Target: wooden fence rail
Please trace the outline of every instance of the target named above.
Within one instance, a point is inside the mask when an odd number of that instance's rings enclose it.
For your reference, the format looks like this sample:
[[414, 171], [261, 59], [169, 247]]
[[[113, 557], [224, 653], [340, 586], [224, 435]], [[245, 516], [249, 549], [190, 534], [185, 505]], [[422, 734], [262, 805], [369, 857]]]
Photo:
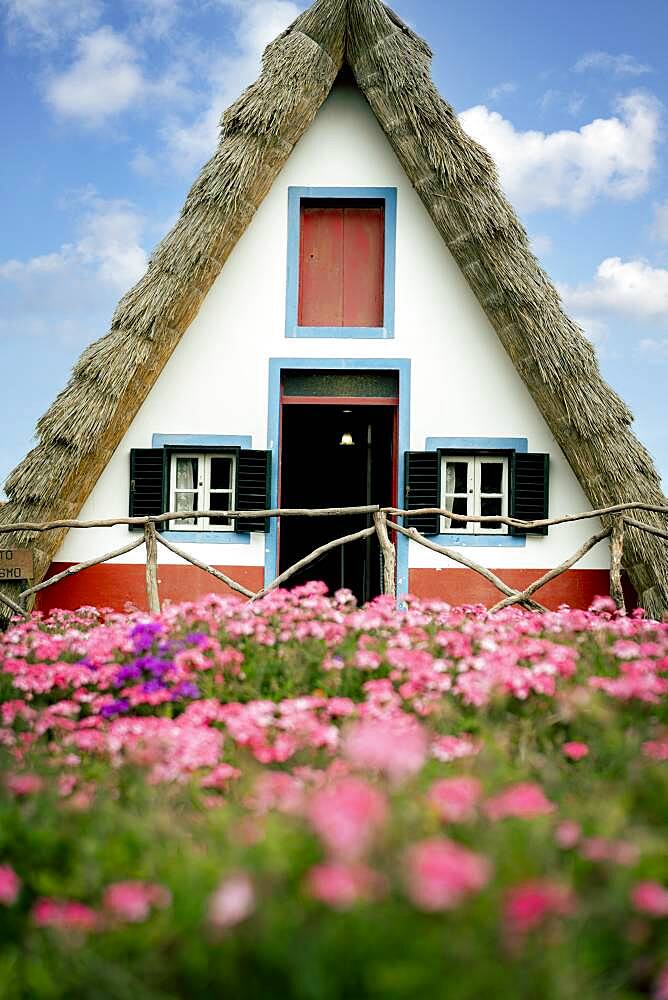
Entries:
[[[193, 512], [171, 512], [143, 517], [120, 517], [92, 521], [62, 520], [47, 522], [22, 522], [0, 525], [0, 535], [11, 532], [41, 532], [49, 530], [103, 528], [126, 525], [143, 529], [143, 535], [125, 546], [75, 565], [20, 592], [18, 602], [0, 591], [0, 601], [16, 615], [29, 617], [24, 603], [36, 594], [74, 574], [129, 553], [143, 545], [145, 550], [147, 604], [150, 612], [159, 613], [158, 546], [162, 545], [172, 553], [200, 569], [251, 601], [257, 600], [280, 586], [322, 555], [341, 546], [376, 535], [379, 541], [383, 566], [383, 593], [396, 597], [396, 551], [389, 532], [395, 532], [478, 573], [500, 591], [504, 597], [490, 609], [492, 613], [517, 603], [534, 611], [546, 609], [532, 597], [538, 590], [571, 568], [599, 542], [610, 539], [610, 593], [618, 608], [624, 609], [621, 575], [624, 534], [626, 527], [647, 532], [668, 540], [668, 531], [629, 516], [628, 512], [643, 511], [668, 515], [668, 507], [637, 503], [620, 504], [561, 517], [532, 521], [524, 521], [505, 516], [484, 516], [460, 515], [443, 508], [405, 509], [375, 505], [341, 508], [278, 508], [261, 511], [226, 511], [229, 519], [299, 517], [334, 517], [364, 515], [371, 517], [374, 523], [363, 529], [334, 539], [319, 547], [287, 569], [256, 594], [217, 569], [199, 560], [161, 535], [156, 527], [159, 523], [190, 518]], [[527, 529], [552, 526], [599, 517], [609, 518], [612, 523], [593, 535], [569, 558], [520, 591], [511, 587], [493, 572], [457, 550], [437, 544], [415, 529], [399, 524], [395, 518], [437, 514], [456, 522], [492, 523]], [[200, 511], [197, 516], [220, 517], [220, 511]]]

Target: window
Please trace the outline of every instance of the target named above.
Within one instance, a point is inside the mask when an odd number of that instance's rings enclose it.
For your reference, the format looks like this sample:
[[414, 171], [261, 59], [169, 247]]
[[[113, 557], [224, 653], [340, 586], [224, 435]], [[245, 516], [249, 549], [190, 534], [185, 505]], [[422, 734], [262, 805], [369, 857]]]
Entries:
[[[167, 538], [195, 543], [250, 544], [250, 532], [268, 532], [269, 520], [263, 517], [230, 519], [225, 512], [263, 511], [269, 508], [271, 488], [271, 455], [270, 451], [251, 449], [251, 437], [221, 435], [153, 434], [153, 448], [130, 448], [129, 515], [133, 518], [160, 515], [169, 509], [193, 514], [181, 520], [158, 524], [158, 530]], [[201, 511], [220, 511], [220, 516], [204, 517]], [[129, 530], [143, 530], [142, 525], [130, 525]], [[183, 538], [183, 532], [188, 532], [187, 540]]]
[[198, 511], [228, 511], [233, 509], [236, 471], [236, 459], [235, 455], [174, 453], [171, 458], [170, 481], [170, 509], [180, 512], [193, 511], [193, 517], [171, 522], [170, 530], [233, 530], [233, 522], [227, 517], [208, 517], [199, 515]]
[[[441, 479], [442, 495], [442, 506], [456, 514], [480, 516], [508, 516], [508, 458], [504, 456], [444, 455], [442, 459]], [[485, 523], [457, 521], [443, 516], [441, 530], [445, 533], [508, 534], [507, 525], [491, 522]]]
[[301, 327], [382, 327], [384, 311], [384, 201], [347, 201], [305, 199], [301, 201], [298, 322]]
[[485, 524], [454, 520], [429, 511], [445, 508], [463, 516], [510, 516], [520, 521], [536, 521], [549, 518], [549, 453], [528, 452], [528, 441], [524, 438], [463, 438], [427, 437], [425, 451], [407, 451], [405, 455], [405, 509], [416, 513], [407, 515], [403, 523], [427, 536], [443, 536], [441, 544], [446, 545], [511, 547], [526, 544], [526, 535], [547, 535], [548, 527], [506, 526], [492, 521]]
[[397, 193], [394, 188], [304, 188], [290, 187], [288, 197], [288, 247], [286, 313], [286, 337], [390, 339], [394, 336], [394, 296]]

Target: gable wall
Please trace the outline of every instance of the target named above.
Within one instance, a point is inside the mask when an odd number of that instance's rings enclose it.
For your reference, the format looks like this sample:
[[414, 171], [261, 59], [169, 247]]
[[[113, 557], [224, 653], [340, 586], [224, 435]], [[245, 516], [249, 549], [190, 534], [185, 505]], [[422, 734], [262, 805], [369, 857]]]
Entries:
[[[129, 453], [131, 447], [150, 447], [153, 433], [251, 435], [254, 448], [267, 448], [268, 358], [409, 358], [412, 366], [410, 448], [422, 451], [427, 437], [528, 437], [530, 450], [551, 452], [551, 516], [585, 510], [590, 506], [565, 459], [391, 149], [362, 95], [354, 87], [337, 86], [302, 140], [224, 268], [82, 510], [81, 518], [109, 517], [127, 512]], [[289, 186], [397, 187], [398, 191], [395, 339], [389, 341], [348, 339], [286, 339], [285, 329], [287, 208]], [[552, 528], [547, 537], [528, 538], [524, 548], [480, 547], [468, 551], [475, 560], [492, 567], [552, 567], [565, 558], [599, 527], [595, 520]], [[58, 562], [80, 561], [126, 543], [127, 528], [70, 531], [56, 558]], [[197, 557], [214, 565], [261, 566], [264, 561], [264, 538], [255, 534], [250, 545], [193, 545]], [[444, 567], [445, 559], [411, 544], [411, 567]], [[607, 547], [601, 544], [579, 564], [583, 568], [608, 568]], [[161, 563], [179, 561], [161, 549]], [[138, 558], [132, 552], [123, 561]]]

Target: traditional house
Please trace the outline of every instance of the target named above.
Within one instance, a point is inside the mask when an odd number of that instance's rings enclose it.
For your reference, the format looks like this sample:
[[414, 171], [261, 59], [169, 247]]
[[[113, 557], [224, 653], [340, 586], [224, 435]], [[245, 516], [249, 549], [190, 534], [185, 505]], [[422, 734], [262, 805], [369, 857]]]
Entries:
[[[191, 189], [179, 221], [154, 252], [147, 273], [119, 304], [108, 334], [85, 350], [68, 384], [38, 424], [38, 443], [9, 478], [2, 522], [193, 512], [187, 520], [162, 525], [163, 536], [255, 590], [326, 538], [346, 533], [333, 519], [229, 520], [225, 512], [278, 506], [312, 508], [377, 503], [409, 507], [441, 506], [469, 515], [556, 516], [627, 501], [666, 503], [651, 458], [630, 430], [631, 413], [600, 375], [592, 346], [562, 308], [558, 294], [532, 254], [523, 228], [501, 192], [493, 163], [433, 87], [429, 47], [378, 0], [317, 0], [265, 52], [260, 78], [224, 114], [220, 144]], [[570, 523], [534, 533], [429, 515], [415, 521], [421, 531], [493, 568], [512, 586], [524, 584], [569, 555], [590, 536], [596, 521]], [[494, 590], [469, 571], [401, 537], [397, 539], [397, 590], [460, 602], [494, 598]], [[145, 600], [142, 550], [67, 579], [45, 592], [42, 606], [116, 605]], [[11, 542], [34, 547], [39, 577], [128, 543], [128, 526], [15, 535]], [[663, 538], [627, 529], [623, 563], [640, 602], [655, 615], [668, 608], [668, 557]], [[312, 567], [310, 575], [370, 598], [381, 589], [375, 541], [346, 547]], [[539, 596], [549, 604], [582, 605], [608, 588], [609, 550], [604, 542]], [[212, 579], [161, 548], [159, 573], [162, 595], [181, 600], [212, 590]], [[647, 512], [647, 522], [666, 529], [666, 517]]]

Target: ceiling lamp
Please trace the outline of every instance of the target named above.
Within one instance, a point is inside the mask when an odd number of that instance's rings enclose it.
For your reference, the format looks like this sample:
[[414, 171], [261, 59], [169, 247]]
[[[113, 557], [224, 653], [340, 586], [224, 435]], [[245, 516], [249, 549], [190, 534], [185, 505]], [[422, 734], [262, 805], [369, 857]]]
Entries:
[[351, 432], [344, 432], [341, 437], [340, 446], [354, 446], [354, 441]]

